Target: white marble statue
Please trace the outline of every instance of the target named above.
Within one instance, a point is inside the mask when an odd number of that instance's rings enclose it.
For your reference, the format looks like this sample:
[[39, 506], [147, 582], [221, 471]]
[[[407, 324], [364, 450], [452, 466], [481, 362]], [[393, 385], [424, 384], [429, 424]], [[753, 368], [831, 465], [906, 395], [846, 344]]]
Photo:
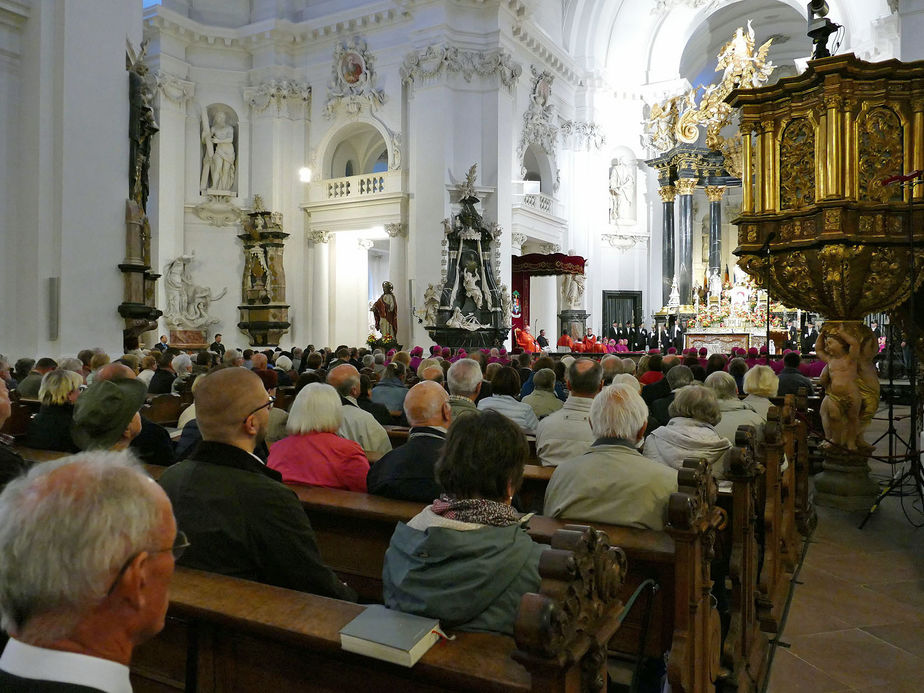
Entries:
[[676, 276], [673, 279], [668, 302], [668, 308], [671, 309], [680, 308], [680, 298], [677, 279]]
[[709, 278], [709, 295], [710, 299], [714, 299], [717, 301], [721, 298], [722, 284], [721, 280], [716, 269], [713, 269], [711, 276]]
[[501, 325], [507, 327], [511, 326], [512, 322], [512, 314], [513, 308], [511, 294], [506, 284], [501, 284], [500, 289]]
[[610, 203], [609, 219], [612, 224], [621, 219], [630, 218], [634, 215], [629, 214], [635, 195], [634, 171], [629, 162], [626, 158], [619, 158], [610, 169], [609, 183]]
[[460, 308], [456, 306], [453, 311], [452, 315], [446, 323], [448, 327], [458, 328], [470, 331], [476, 330], [485, 326], [478, 321], [474, 314], [465, 317], [461, 312]]
[[566, 309], [579, 310], [583, 308], [583, 298], [585, 289], [586, 275], [582, 274], [568, 274], [563, 276], [562, 293], [562, 301], [563, 305]]
[[211, 127], [207, 122], [207, 115], [203, 112], [202, 135], [202, 140], [205, 145], [200, 182], [200, 192], [211, 190], [226, 192], [230, 193], [234, 185], [236, 164], [236, 154], [234, 146], [234, 127], [228, 124], [224, 111], [217, 111], [213, 117]]
[[430, 283], [424, 294], [424, 325], [436, 325], [438, 315], [437, 315], [439, 307], [440, 291], [435, 285]]
[[478, 278], [466, 268], [463, 273], [463, 284], [467, 296], [472, 299], [479, 310], [482, 308], [484, 301], [482, 290], [477, 286]]
[[203, 329], [218, 322], [209, 316], [210, 303], [221, 298], [227, 293], [227, 288], [224, 288], [215, 296], [210, 288], [195, 284], [191, 277], [190, 266], [193, 256], [183, 255], [168, 263], [164, 270], [164, 276], [167, 299], [167, 305], [164, 315], [168, 326], [180, 329]]

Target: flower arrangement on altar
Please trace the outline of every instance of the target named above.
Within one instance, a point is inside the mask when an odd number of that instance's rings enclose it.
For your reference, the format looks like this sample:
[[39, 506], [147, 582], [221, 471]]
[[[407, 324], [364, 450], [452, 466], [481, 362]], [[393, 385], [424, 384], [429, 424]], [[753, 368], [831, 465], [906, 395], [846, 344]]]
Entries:
[[387, 352], [390, 349], [400, 350], [402, 348], [393, 337], [384, 337], [380, 331], [376, 330], [372, 330], [366, 340], [367, 345], [372, 349], [379, 348]]

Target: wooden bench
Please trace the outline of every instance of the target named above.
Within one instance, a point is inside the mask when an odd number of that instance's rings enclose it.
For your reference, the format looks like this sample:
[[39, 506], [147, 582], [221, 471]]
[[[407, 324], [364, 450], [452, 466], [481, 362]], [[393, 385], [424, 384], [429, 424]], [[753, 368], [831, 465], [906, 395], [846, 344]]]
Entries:
[[515, 638], [489, 633], [456, 633], [456, 640], [436, 643], [412, 669], [341, 650], [338, 631], [364, 610], [359, 605], [228, 577], [179, 568], [173, 578], [167, 626], [159, 636], [137, 649], [132, 666], [132, 680], [135, 692], [174, 690], [226, 692], [270, 690], [519, 691], [566, 692], [606, 688], [606, 645], [618, 628], [622, 607], [617, 595], [624, 575], [625, 560], [620, 551], [607, 545], [604, 537], [586, 527], [570, 526], [553, 536], [553, 550], [544, 553], [539, 568], [542, 580], [540, 593], [525, 594], [521, 601], [515, 627]]
[[154, 395], [149, 402], [143, 405], [140, 411], [141, 415], [153, 422], [165, 426], [176, 427], [182, 407], [182, 403], [180, 395], [169, 394]]
[[29, 425], [33, 417], [37, 410], [31, 404], [21, 401], [11, 401], [11, 414], [0, 429], [0, 433], [12, 436], [15, 438], [23, 437], [27, 433]]

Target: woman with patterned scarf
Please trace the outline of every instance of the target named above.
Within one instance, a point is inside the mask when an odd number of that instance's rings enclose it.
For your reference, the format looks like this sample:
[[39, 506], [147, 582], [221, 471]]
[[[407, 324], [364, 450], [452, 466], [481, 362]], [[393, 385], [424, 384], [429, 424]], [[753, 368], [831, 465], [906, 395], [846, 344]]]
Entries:
[[539, 556], [545, 547], [532, 541], [510, 501], [520, 485], [529, 449], [523, 433], [513, 422], [497, 412], [487, 411], [480, 415], [460, 418], [449, 430], [443, 451], [434, 471], [444, 494], [407, 523], [398, 524], [385, 557], [383, 576], [385, 605], [389, 608], [440, 619], [444, 628], [497, 632], [511, 635], [522, 594], [538, 591], [540, 582], [538, 571]]

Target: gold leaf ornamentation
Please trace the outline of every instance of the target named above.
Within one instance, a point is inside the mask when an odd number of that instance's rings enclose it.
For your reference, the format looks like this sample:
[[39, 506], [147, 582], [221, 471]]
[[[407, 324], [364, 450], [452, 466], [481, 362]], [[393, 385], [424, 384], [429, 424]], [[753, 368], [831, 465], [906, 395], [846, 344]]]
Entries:
[[807, 118], [799, 118], [790, 122], [783, 131], [780, 144], [780, 203], [782, 209], [795, 209], [808, 206], [815, 202], [815, 172], [814, 167], [815, 145], [815, 131]]
[[869, 111], [859, 125], [858, 163], [859, 200], [882, 203], [901, 200], [901, 187], [897, 185], [882, 187], [881, 180], [902, 173], [903, 149], [903, 133], [899, 118], [893, 110], [880, 106]]

